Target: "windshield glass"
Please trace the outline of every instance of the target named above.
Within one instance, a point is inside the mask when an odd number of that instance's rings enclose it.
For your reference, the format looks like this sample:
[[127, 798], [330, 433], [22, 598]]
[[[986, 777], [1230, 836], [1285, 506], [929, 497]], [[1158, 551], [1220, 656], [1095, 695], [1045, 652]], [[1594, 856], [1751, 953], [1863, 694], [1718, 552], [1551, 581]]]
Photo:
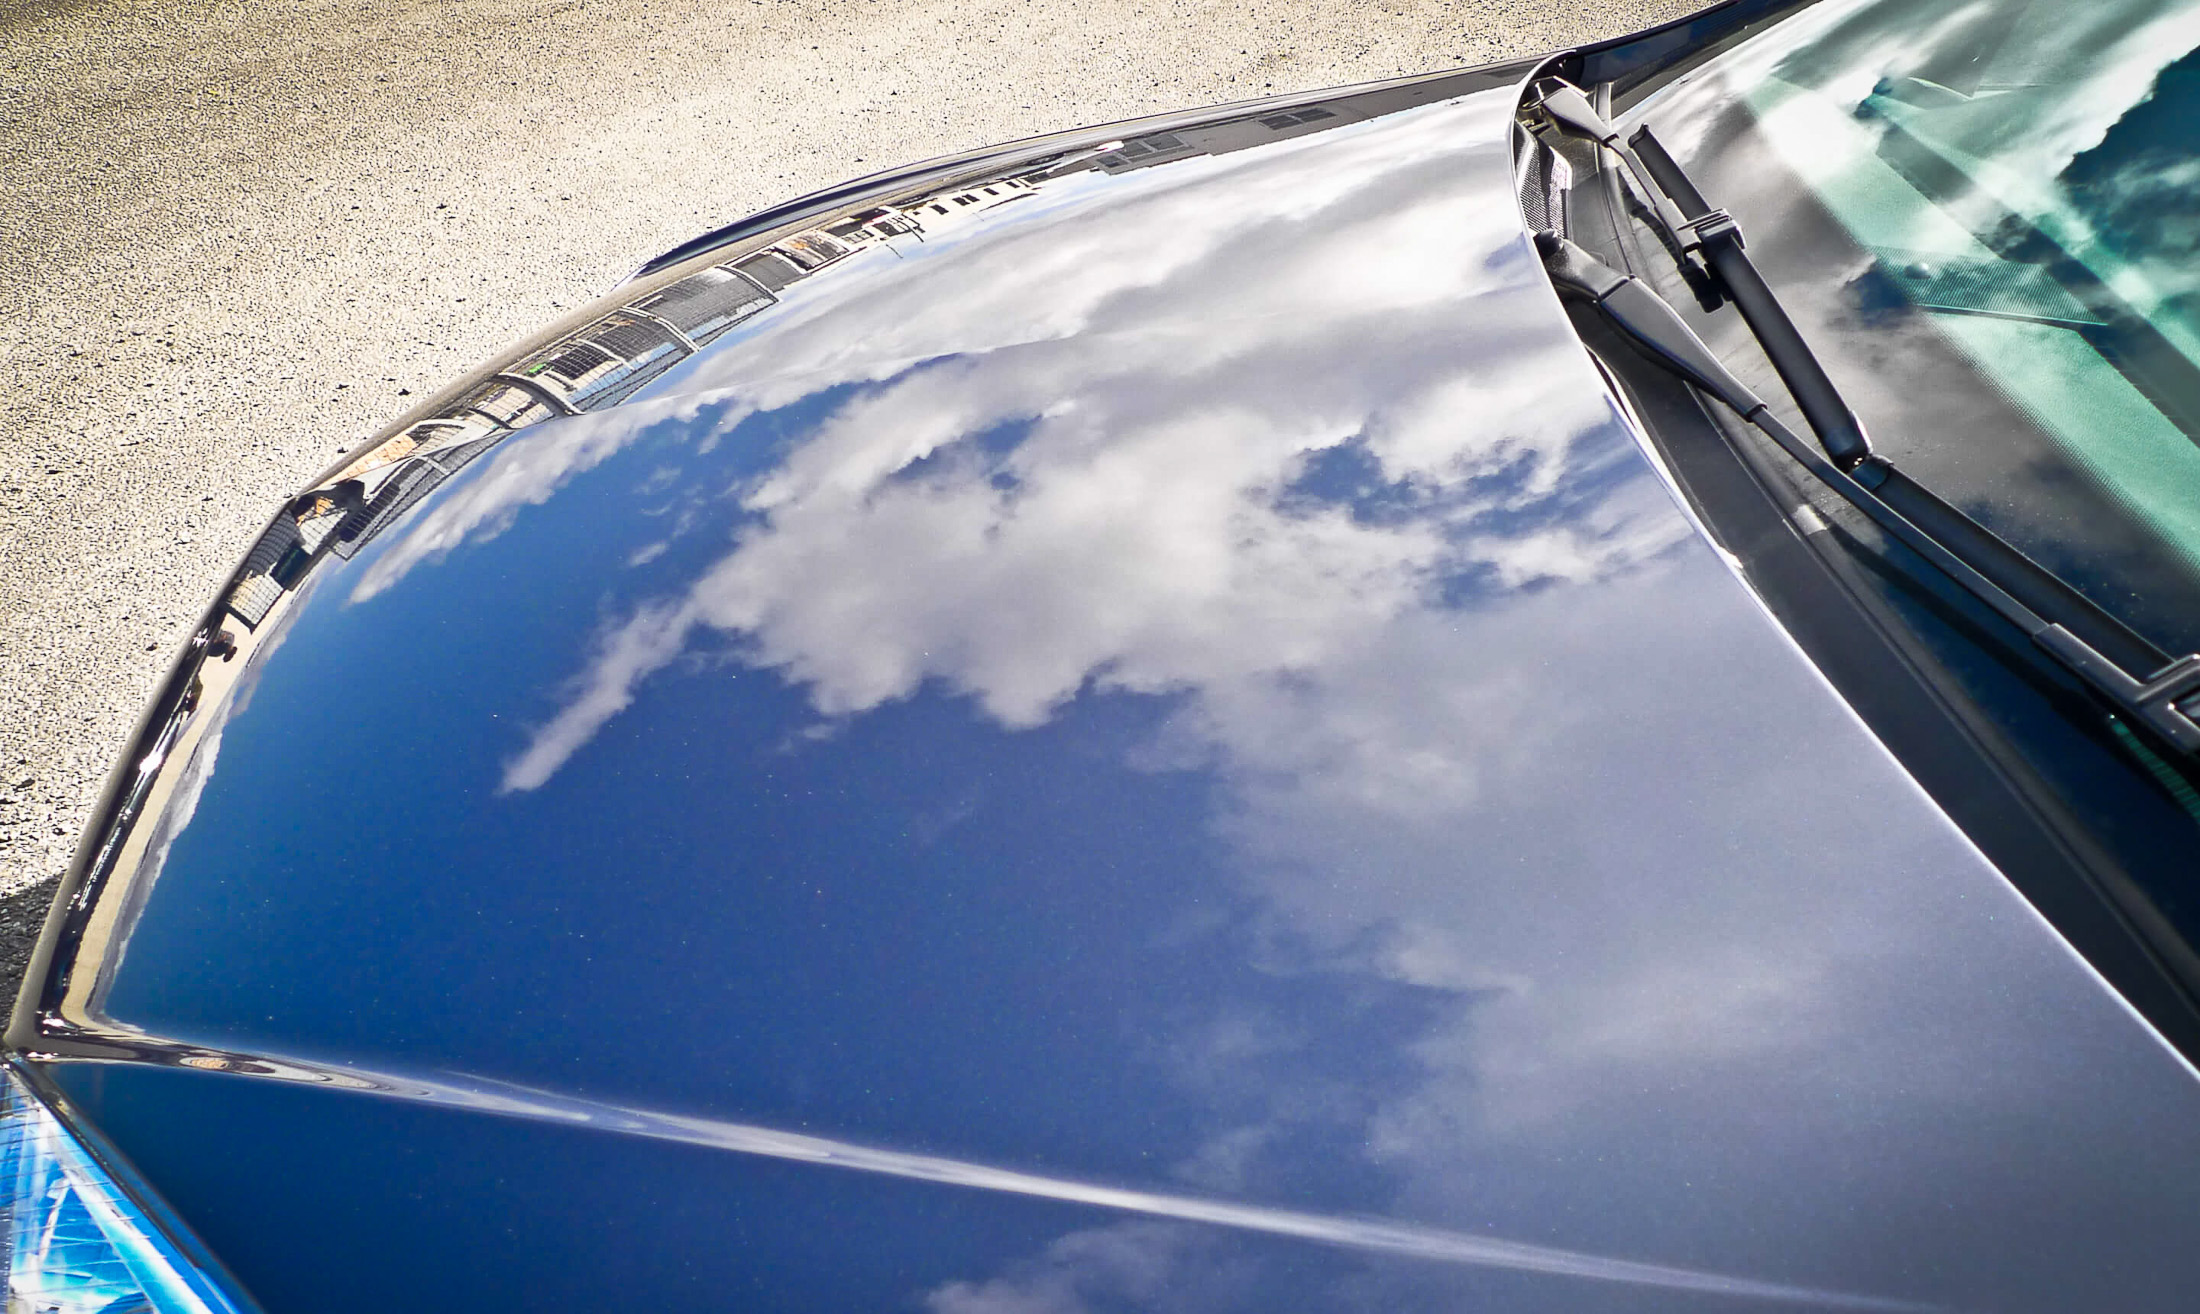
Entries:
[[[2177, 0], [1826, 0], [1704, 64], [1635, 107], [1714, 200], [1737, 214], [1757, 259], [1869, 429], [1876, 447], [2174, 653], [2200, 649], [2200, 225], [2200, 4]], [[1747, 352], [1731, 313], [1705, 325], [1719, 350]]]

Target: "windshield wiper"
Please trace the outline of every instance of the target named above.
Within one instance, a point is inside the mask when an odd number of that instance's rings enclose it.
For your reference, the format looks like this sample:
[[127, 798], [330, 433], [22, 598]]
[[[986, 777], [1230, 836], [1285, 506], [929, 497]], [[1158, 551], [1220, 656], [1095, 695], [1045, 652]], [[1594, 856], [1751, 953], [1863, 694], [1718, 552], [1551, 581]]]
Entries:
[[2200, 704], [2200, 653], [2171, 659], [2156, 646], [1982, 524], [1873, 452], [1863, 428], [1753, 264], [1733, 217], [1710, 204], [1646, 126], [1619, 147], [1619, 135], [1576, 88], [1557, 82], [1537, 105], [1557, 129], [1612, 149], [1655, 200], [1654, 212], [1687, 270], [1687, 254], [1698, 253], [1756, 338], [1822, 444], [1816, 449], [1787, 428], [1760, 397], [1735, 377], [1662, 296], [1553, 232], [1537, 233], [1537, 246], [1555, 286], [1594, 303], [1610, 322], [1657, 361], [1728, 406], [1774, 441], [1810, 474], [2019, 630], [2114, 707], [2183, 753], [2200, 758], [2200, 720], [2185, 704]]
[[1690, 257], [1700, 256], [1717, 285], [1752, 330], [1804, 416], [1836, 464], [1850, 470], [1872, 454], [1861, 425], [1749, 257], [1738, 225], [1727, 212], [1709, 204], [1646, 126], [1623, 143], [1619, 132], [1593, 108], [1584, 92], [1554, 78], [1546, 83], [1538, 106], [1560, 131], [1592, 140], [1614, 152], [1650, 199], [1658, 228], [1686, 278], [1699, 272]]

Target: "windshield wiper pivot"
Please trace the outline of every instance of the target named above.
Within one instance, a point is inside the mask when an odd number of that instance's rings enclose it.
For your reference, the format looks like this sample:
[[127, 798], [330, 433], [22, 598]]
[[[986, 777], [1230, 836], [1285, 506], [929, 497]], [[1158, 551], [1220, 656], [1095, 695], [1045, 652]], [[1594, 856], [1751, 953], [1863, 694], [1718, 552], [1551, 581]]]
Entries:
[[1616, 154], [1637, 184], [1627, 191], [1630, 207], [1656, 234], [1668, 250], [1685, 282], [1707, 314], [1722, 305], [1718, 282], [1691, 255], [1702, 243], [1693, 223], [1681, 213], [1656, 184], [1635, 151], [1594, 107], [1580, 89], [1562, 79], [1550, 78], [1539, 84], [1537, 107], [1563, 133], [1592, 141]]

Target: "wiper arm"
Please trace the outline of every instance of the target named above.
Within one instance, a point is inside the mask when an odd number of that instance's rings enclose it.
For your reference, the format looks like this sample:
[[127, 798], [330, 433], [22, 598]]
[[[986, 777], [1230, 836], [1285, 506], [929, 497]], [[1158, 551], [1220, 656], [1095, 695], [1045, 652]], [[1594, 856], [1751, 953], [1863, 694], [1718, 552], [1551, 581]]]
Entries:
[[1710, 205], [1646, 126], [1622, 143], [1619, 131], [1597, 112], [1580, 89], [1555, 78], [1545, 84], [1538, 107], [1562, 131], [1591, 140], [1613, 151], [1652, 200], [1664, 239], [1682, 253], [1678, 258], [1683, 276], [1693, 284], [1691, 254], [1700, 255], [1757, 339], [1829, 456], [1844, 470], [1853, 469], [1872, 454], [1861, 425], [1747, 254], [1740, 228], [1726, 211]]
[[1615, 152], [1635, 177], [1666, 235], [1678, 245], [1687, 221], [1658, 187], [1654, 186], [1642, 160], [1621, 138], [1619, 131], [1594, 109], [1584, 91], [1555, 77], [1540, 84], [1540, 98], [1536, 106], [1562, 131], [1593, 141]]
[[1706, 312], [1715, 311], [1722, 302], [1714, 277], [1690, 255], [1701, 245], [1688, 220], [1654, 182], [1642, 159], [1607, 120], [1594, 109], [1583, 91], [1560, 78], [1550, 78], [1537, 83], [1538, 100], [1528, 108], [1539, 109], [1561, 132], [1594, 141], [1612, 152], [1624, 163], [1644, 200], [1634, 202], [1638, 214], [1652, 227], [1668, 250], [1685, 282]]
[[[2200, 653], [2169, 661], [2158, 649], [2005, 540], [1875, 455], [1857, 463], [1852, 473], [1787, 428], [1755, 393], [1733, 375], [1668, 303], [1644, 284], [1607, 266], [1580, 247], [1547, 230], [1535, 236], [1548, 273], [1561, 292], [1593, 302], [1609, 321], [1655, 360], [1728, 406], [1769, 437], [1815, 478], [2031, 639], [2041, 649], [2117, 708], [2187, 755], [2200, 756], [2200, 722], [2185, 704], [2200, 703]], [[2131, 674], [2126, 662], [2154, 673], [2143, 678]]]

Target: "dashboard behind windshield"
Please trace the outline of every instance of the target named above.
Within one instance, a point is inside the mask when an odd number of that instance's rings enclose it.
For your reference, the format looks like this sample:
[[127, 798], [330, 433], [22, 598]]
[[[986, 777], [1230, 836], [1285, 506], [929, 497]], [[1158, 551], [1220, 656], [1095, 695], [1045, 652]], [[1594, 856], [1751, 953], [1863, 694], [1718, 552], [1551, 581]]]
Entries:
[[[2191, 194], [2200, 177], [2200, 5], [2176, 0], [2121, 0], [2075, 7], [2035, 0], [1826, 0], [1704, 64], [1635, 107], [1713, 195], [1741, 217], [1756, 255], [1884, 452], [2171, 652], [2200, 648], [2200, 232]], [[1715, 338], [1739, 332], [1729, 318], [1710, 327]]]

